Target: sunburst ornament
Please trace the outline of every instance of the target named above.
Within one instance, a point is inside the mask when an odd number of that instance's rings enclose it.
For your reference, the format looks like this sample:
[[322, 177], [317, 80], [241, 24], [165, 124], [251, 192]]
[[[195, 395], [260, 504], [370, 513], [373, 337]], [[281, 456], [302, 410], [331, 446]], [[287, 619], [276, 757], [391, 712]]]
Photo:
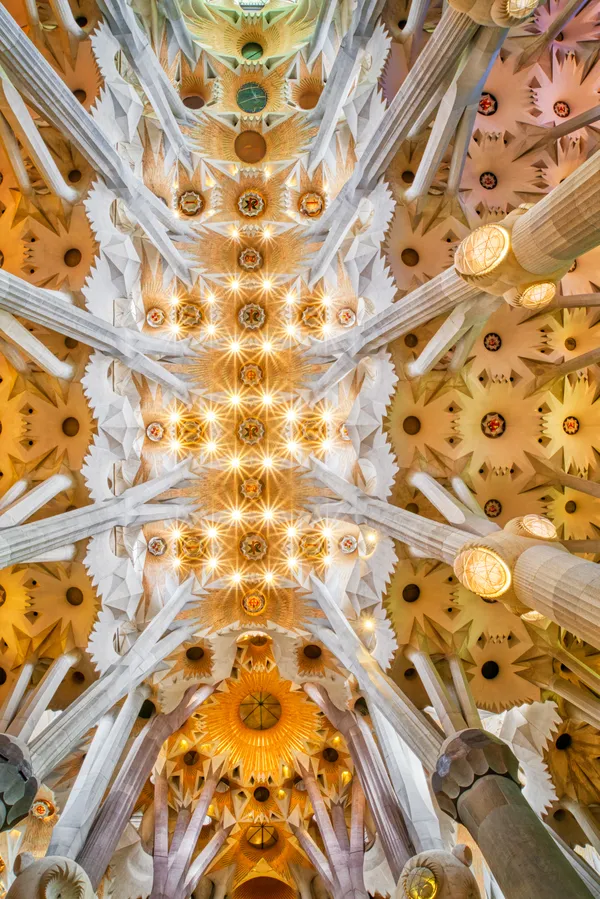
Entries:
[[[264, 780], [280, 777], [282, 765], [292, 766], [296, 753], [306, 752], [307, 742], [314, 738], [319, 724], [317, 708], [309, 702], [302, 690], [294, 689], [291, 682], [282, 680], [276, 669], [249, 672], [243, 670], [238, 680], [229, 680], [225, 690], [216, 694], [200, 710], [201, 727], [213, 744], [215, 753], [228, 753], [231, 768], [241, 766], [244, 776]], [[261, 719], [259, 708], [264, 712], [269, 724], [268, 728], [260, 729], [255, 726]]]

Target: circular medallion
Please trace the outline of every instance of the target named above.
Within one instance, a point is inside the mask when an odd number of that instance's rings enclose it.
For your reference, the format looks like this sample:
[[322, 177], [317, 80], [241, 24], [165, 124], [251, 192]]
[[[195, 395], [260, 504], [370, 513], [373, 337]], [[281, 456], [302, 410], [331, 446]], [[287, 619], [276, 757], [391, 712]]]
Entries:
[[580, 427], [580, 423], [578, 419], [574, 416], [568, 416], [563, 420], [562, 427], [564, 432], [568, 435], [574, 435], [579, 431]]
[[246, 82], [238, 91], [236, 97], [236, 101], [240, 109], [249, 114], [258, 114], [266, 107], [268, 98], [266, 91], [256, 82]]
[[263, 535], [257, 532], [252, 532], [244, 535], [240, 541], [240, 550], [243, 556], [249, 561], [258, 561], [262, 559], [266, 556], [268, 548], [267, 542]]
[[238, 199], [238, 208], [242, 215], [249, 217], [255, 217], [260, 215], [265, 209], [265, 199], [260, 193], [254, 190], [248, 189], [242, 193]]
[[491, 116], [495, 114], [498, 108], [498, 103], [496, 97], [492, 94], [488, 92], [482, 92], [478, 106], [478, 113], [484, 116]]
[[434, 899], [438, 891], [437, 881], [432, 870], [423, 866], [419, 866], [412, 869], [406, 876], [404, 887], [404, 891], [407, 899]]
[[303, 535], [299, 542], [299, 551], [303, 559], [310, 561], [317, 562], [329, 555], [329, 540], [319, 531], [312, 531]]
[[260, 59], [263, 54], [263, 48], [258, 42], [247, 42], [242, 46], [241, 53], [244, 58], [249, 61], [254, 61]]
[[341, 326], [345, 328], [350, 328], [355, 324], [356, 320], [356, 314], [351, 308], [347, 307], [343, 307], [338, 311], [337, 316], [338, 321]]
[[484, 507], [484, 511], [487, 517], [492, 519], [497, 518], [501, 514], [502, 510], [502, 505], [500, 501], [496, 499], [490, 499], [485, 503]]
[[481, 174], [479, 178], [480, 185], [487, 190], [492, 190], [497, 186], [498, 182], [497, 176], [493, 172], [486, 171]]
[[489, 332], [484, 336], [483, 343], [485, 349], [491, 352], [495, 352], [499, 350], [502, 345], [502, 341], [501, 336], [494, 332]]
[[309, 303], [302, 309], [301, 316], [302, 323], [312, 329], [318, 329], [323, 327], [327, 319], [327, 309], [322, 303]]
[[250, 417], [242, 421], [238, 427], [238, 438], [244, 443], [251, 446], [256, 444], [262, 440], [265, 434], [264, 424], [256, 418]]
[[149, 439], [154, 442], [158, 442], [163, 439], [164, 433], [164, 429], [163, 425], [159, 422], [156, 421], [149, 424], [146, 429], [146, 434]]
[[344, 535], [340, 540], [338, 545], [342, 553], [346, 554], [350, 554], [356, 551], [358, 544], [357, 538], [352, 535]]
[[[240, 718], [247, 727], [254, 730], [266, 730], [272, 728], [280, 719], [282, 712], [281, 705], [278, 699], [271, 694], [263, 691], [257, 691], [248, 695], [240, 704], [239, 710]], [[266, 828], [271, 831], [275, 828]], [[274, 845], [275, 840], [270, 845]]]
[[464, 276], [482, 276], [494, 270], [508, 254], [510, 247], [510, 238], [508, 232], [501, 225], [489, 224], [478, 228], [461, 241], [455, 253], [454, 262], [457, 271]]
[[240, 370], [240, 378], [243, 384], [247, 386], [256, 386], [263, 380], [263, 370], [257, 363], [245, 363]]
[[187, 190], [180, 194], [177, 201], [177, 207], [182, 214], [188, 217], [192, 217], [197, 215], [204, 209], [204, 200], [199, 192], [192, 190]]
[[258, 250], [250, 247], [246, 247], [239, 253], [238, 262], [240, 267], [246, 271], [254, 271], [260, 268], [262, 264], [262, 257]]
[[325, 199], [320, 193], [312, 191], [301, 195], [298, 202], [298, 208], [301, 214], [307, 217], [316, 218], [322, 214], [325, 208]]
[[542, 308], [552, 301], [556, 293], [556, 286], [554, 282], [548, 281], [531, 285], [523, 290], [517, 297], [516, 301], [516, 305], [520, 305], [526, 308], [535, 309]]
[[31, 809], [31, 814], [38, 819], [46, 819], [52, 817], [55, 813], [56, 809], [53, 803], [47, 800], [41, 799], [37, 799], [34, 803]]
[[203, 315], [202, 310], [198, 305], [191, 303], [186, 303], [181, 305], [173, 306], [170, 315], [171, 321], [183, 327], [196, 327], [203, 321]]
[[248, 164], [254, 164], [259, 162], [263, 159], [267, 152], [267, 146], [264, 137], [258, 132], [249, 130], [241, 132], [237, 137], [234, 144], [234, 148], [237, 156], [244, 162]]
[[163, 310], [157, 307], [154, 307], [147, 311], [146, 318], [146, 322], [150, 327], [154, 328], [158, 328], [164, 323], [165, 319], [165, 314]]
[[533, 513], [523, 516], [521, 521], [522, 527], [530, 536], [541, 539], [554, 540], [557, 538], [557, 531], [554, 523], [547, 518]]
[[158, 557], [163, 555], [166, 551], [167, 547], [167, 543], [163, 538], [158, 536], [153, 536], [148, 542], [148, 551], [154, 556]]
[[238, 320], [243, 327], [249, 330], [258, 330], [264, 326], [266, 319], [266, 313], [264, 307], [258, 304], [251, 303], [243, 306], [238, 313]]
[[571, 110], [569, 105], [566, 101], [560, 100], [553, 103], [553, 108], [555, 115], [561, 118], [567, 118], [570, 114]]
[[494, 439], [503, 435], [506, 428], [506, 423], [505, 419], [500, 413], [492, 412], [493, 413], [488, 413], [481, 419], [481, 430], [486, 437]]
[[244, 595], [241, 602], [242, 607], [245, 612], [250, 615], [258, 615], [263, 613], [266, 608], [267, 602], [266, 598], [263, 593], [256, 591], [252, 591]]
[[245, 498], [249, 500], [255, 500], [261, 496], [263, 489], [263, 484], [260, 479], [253, 477], [249, 477], [242, 482], [240, 486], [240, 491]]
[[204, 106], [206, 101], [201, 95], [197, 94], [192, 94], [183, 98], [182, 101], [183, 105], [187, 108], [195, 110], [200, 109]]
[[511, 582], [511, 575], [510, 570], [504, 561], [494, 552], [486, 547], [475, 546], [460, 552], [455, 561], [454, 569], [457, 576], [466, 588], [476, 594], [488, 599], [497, 597], [503, 594], [509, 589]]

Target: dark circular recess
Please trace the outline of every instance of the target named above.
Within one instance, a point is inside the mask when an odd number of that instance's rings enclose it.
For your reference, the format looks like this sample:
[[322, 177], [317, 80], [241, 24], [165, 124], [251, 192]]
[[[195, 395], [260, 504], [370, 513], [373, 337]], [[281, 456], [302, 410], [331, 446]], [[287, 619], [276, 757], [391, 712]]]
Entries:
[[337, 750], [332, 747], [327, 747], [323, 750], [322, 755], [324, 760], [330, 763], [335, 763], [339, 758], [339, 754]]
[[156, 710], [155, 704], [149, 699], [145, 699], [142, 704], [139, 713], [138, 717], [146, 720], [152, 717]]
[[88, 23], [88, 18], [82, 15], [81, 16], [77, 16], [75, 20], [77, 24], [80, 28], [84, 28]]
[[6, 601], [7, 596], [5, 588], [0, 584], [0, 608]]
[[204, 656], [204, 649], [199, 646], [191, 646], [186, 652], [186, 658], [191, 661], [197, 661], [201, 660]]
[[555, 741], [555, 745], [556, 749], [561, 750], [565, 750], [569, 749], [572, 745], [572, 736], [566, 732], [559, 735]]
[[184, 107], [195, 110], [201, 108], [205, 105], [205, 101], [203, 97], [199, 95], [191, 95], [182, 99]]
[[66, 337], [64, 341], [65, 345], [68, 349], [74, 349], [79, 346], [79, 342], [75, 339], [70, 337]]
[[87, 97], [87, 96], [86, 92], [82, 89], [74, 89], [73, 93], [75, 97], [80, 103], [84, 103]]
[[566, 816], [566, 812], [564, 809], [560, 808], [553, 813], [553, 819], [559, 822], [565, 820]]
[[576, 511], [577, 507], [576, 501], [570, 500], [566, 502], [565, 506], [565, 510], [568, 514], [572, 514]]
[[184, 754], [183, 761], [186, 766], [193, 766], [198, 762], [199, 758], [199, 753], [195, 750], [189, 750]]
[[78, 587], [72, 586], [67, 589], [66, 594], [66, 598], [68, 603], [73, 606], [78, 606], [82, 604], [84, 599], [83, 592]]
[[70, 183], [78, 183], [82, 177], [82, 172], [78, 169], [73, 169], [68, 172], [67, 178]]
[[407, 21], [406, 19], [400, 19], [397, 24], [399, 29], [402, 30], [406, 27]]
[[406, 511], [407, 511], [413, 514], [418, 514], [419, 512], [419, 508], [417, 504], [411, 502], [406, 505]]
[[245, 84], [237, 91], [236, 100], [238, 107], [248, 114], [257, 114], [264, 110], [268, 101], [268, 97], [266, 92], [262, 86], [256, 82], [252, 81]]
[[263, 803], [267, 801], [270, 797], [270, 792], [268, 788], [264, 786], [259, 786], [254, 790], [253, 795], [256, 801]]
[[302, 93], [298, 99], [298, 104], [300, 108], [305, 110], [312, 109], [316, 107], [320, 98], [320, 94], [316, 91], [312, 90], [307, 90]]
[[405, 248], [401, 253], [401, 259], [403, 263], [407, 266], [412, 267], [416, 266], [419, 262], [420, 258], [419, 253], [415, 249], [411, 248]]
[[403, 588], [402, 593], [403, 600], [408, 603], [412, 603], [418, 600], [421, 592], [420, 587], [416, 584], [408, 584]]
[[278, 833], [275, 827], [271, 825], [260, 824], [250, 826], [246, 834], [246, 840], [252, 847], [263, 851], [271, 848], [278, 842]]
[[413, 667], [409, 667], [404, 671], [404, 675], [405, 679], [410, 680], [414, 679], [417, 675], [416, 669]]
[[77, 435], [80, 429], [79, 423], [77, 419], [73, 417], [68, 417], [63, 421], [62, 426], [62, 430], [65, 435], [69, 437], [73, 437]]
[[317, 645], [313, 644], [309, 644], [304, 647], [303, 654], [309, 659], [314, 660], [320, 658], [322, 654], [322, 649]]
[[500, 669], [498, 664], [494, 661], [489, 660], [484, 663], [481, 668], [481, 673], [484, 678], [490, 680], [496, 678], [499, 673]]
[[413, 183], [415, 176], [413, 172], [409, 170], [405, 170], [401, 176], [403, 182], [409, 185]]
[[421, 423], [419, 419], [415, 416], [411, 415], [404, 419], [403, 424], [403, 430], [408, 434], [412, 436], [416, 435], [420, 431], [421, 427]]
[[79, 671], [74, 671], [72, 674], [72, 681], [77, 684], [81, 684], [85, 682], [85, 676], [83, 672]]
[[418, 343], [418, 336], [412, 333], [408, 333], [404, 338], [404, 342], [406, 346], [410, 348], [414, 348]]
[[7, 678], [7, 674], [5, 669], [1, 667], [0, 668], [0, 685], [2, 685], [6, 682]]
[[64, 262], [67, 267], [76, 267], [81, 262], [82, 258], [82, 254], [80, 250], [76, 248], [69, 248], [65, 253], [63, 258]]
[[564, 345], [567, 350], [572, 351], [576, 349], [577, 343], [576, 339], [573, 337], [569, 337], [564, 340]]

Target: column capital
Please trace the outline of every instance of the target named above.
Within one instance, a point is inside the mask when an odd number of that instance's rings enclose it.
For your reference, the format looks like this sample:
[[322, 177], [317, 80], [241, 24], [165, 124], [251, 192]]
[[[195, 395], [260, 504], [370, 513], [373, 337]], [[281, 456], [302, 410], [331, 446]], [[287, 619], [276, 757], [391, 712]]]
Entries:
[[504, 776], [518, 784], [518, 761], [507, 744], [488, 732], [477, 729], [466, 729], [450, 737], [443, 743], [432, 780], [432, 787], [440, 808], [454, 819], [459, 821], [458, 801], [462, 795], [472, 788], [476, 781], [490, 774]]

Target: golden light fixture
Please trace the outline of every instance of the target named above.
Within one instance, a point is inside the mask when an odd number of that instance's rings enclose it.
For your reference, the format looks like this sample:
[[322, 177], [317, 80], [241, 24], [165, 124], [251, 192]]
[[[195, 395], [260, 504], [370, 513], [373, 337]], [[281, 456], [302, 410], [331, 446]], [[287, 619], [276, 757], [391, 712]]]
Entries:
[[510, 570], [505, 562], [498, 554], [484, 546], [474, 546], [460, 552], [455, 561], [454, 570], [456, 575], [463, 585], [474, 593], [487, 599], [494, 599], [506, 593], [511, 585], [512, 578]]

